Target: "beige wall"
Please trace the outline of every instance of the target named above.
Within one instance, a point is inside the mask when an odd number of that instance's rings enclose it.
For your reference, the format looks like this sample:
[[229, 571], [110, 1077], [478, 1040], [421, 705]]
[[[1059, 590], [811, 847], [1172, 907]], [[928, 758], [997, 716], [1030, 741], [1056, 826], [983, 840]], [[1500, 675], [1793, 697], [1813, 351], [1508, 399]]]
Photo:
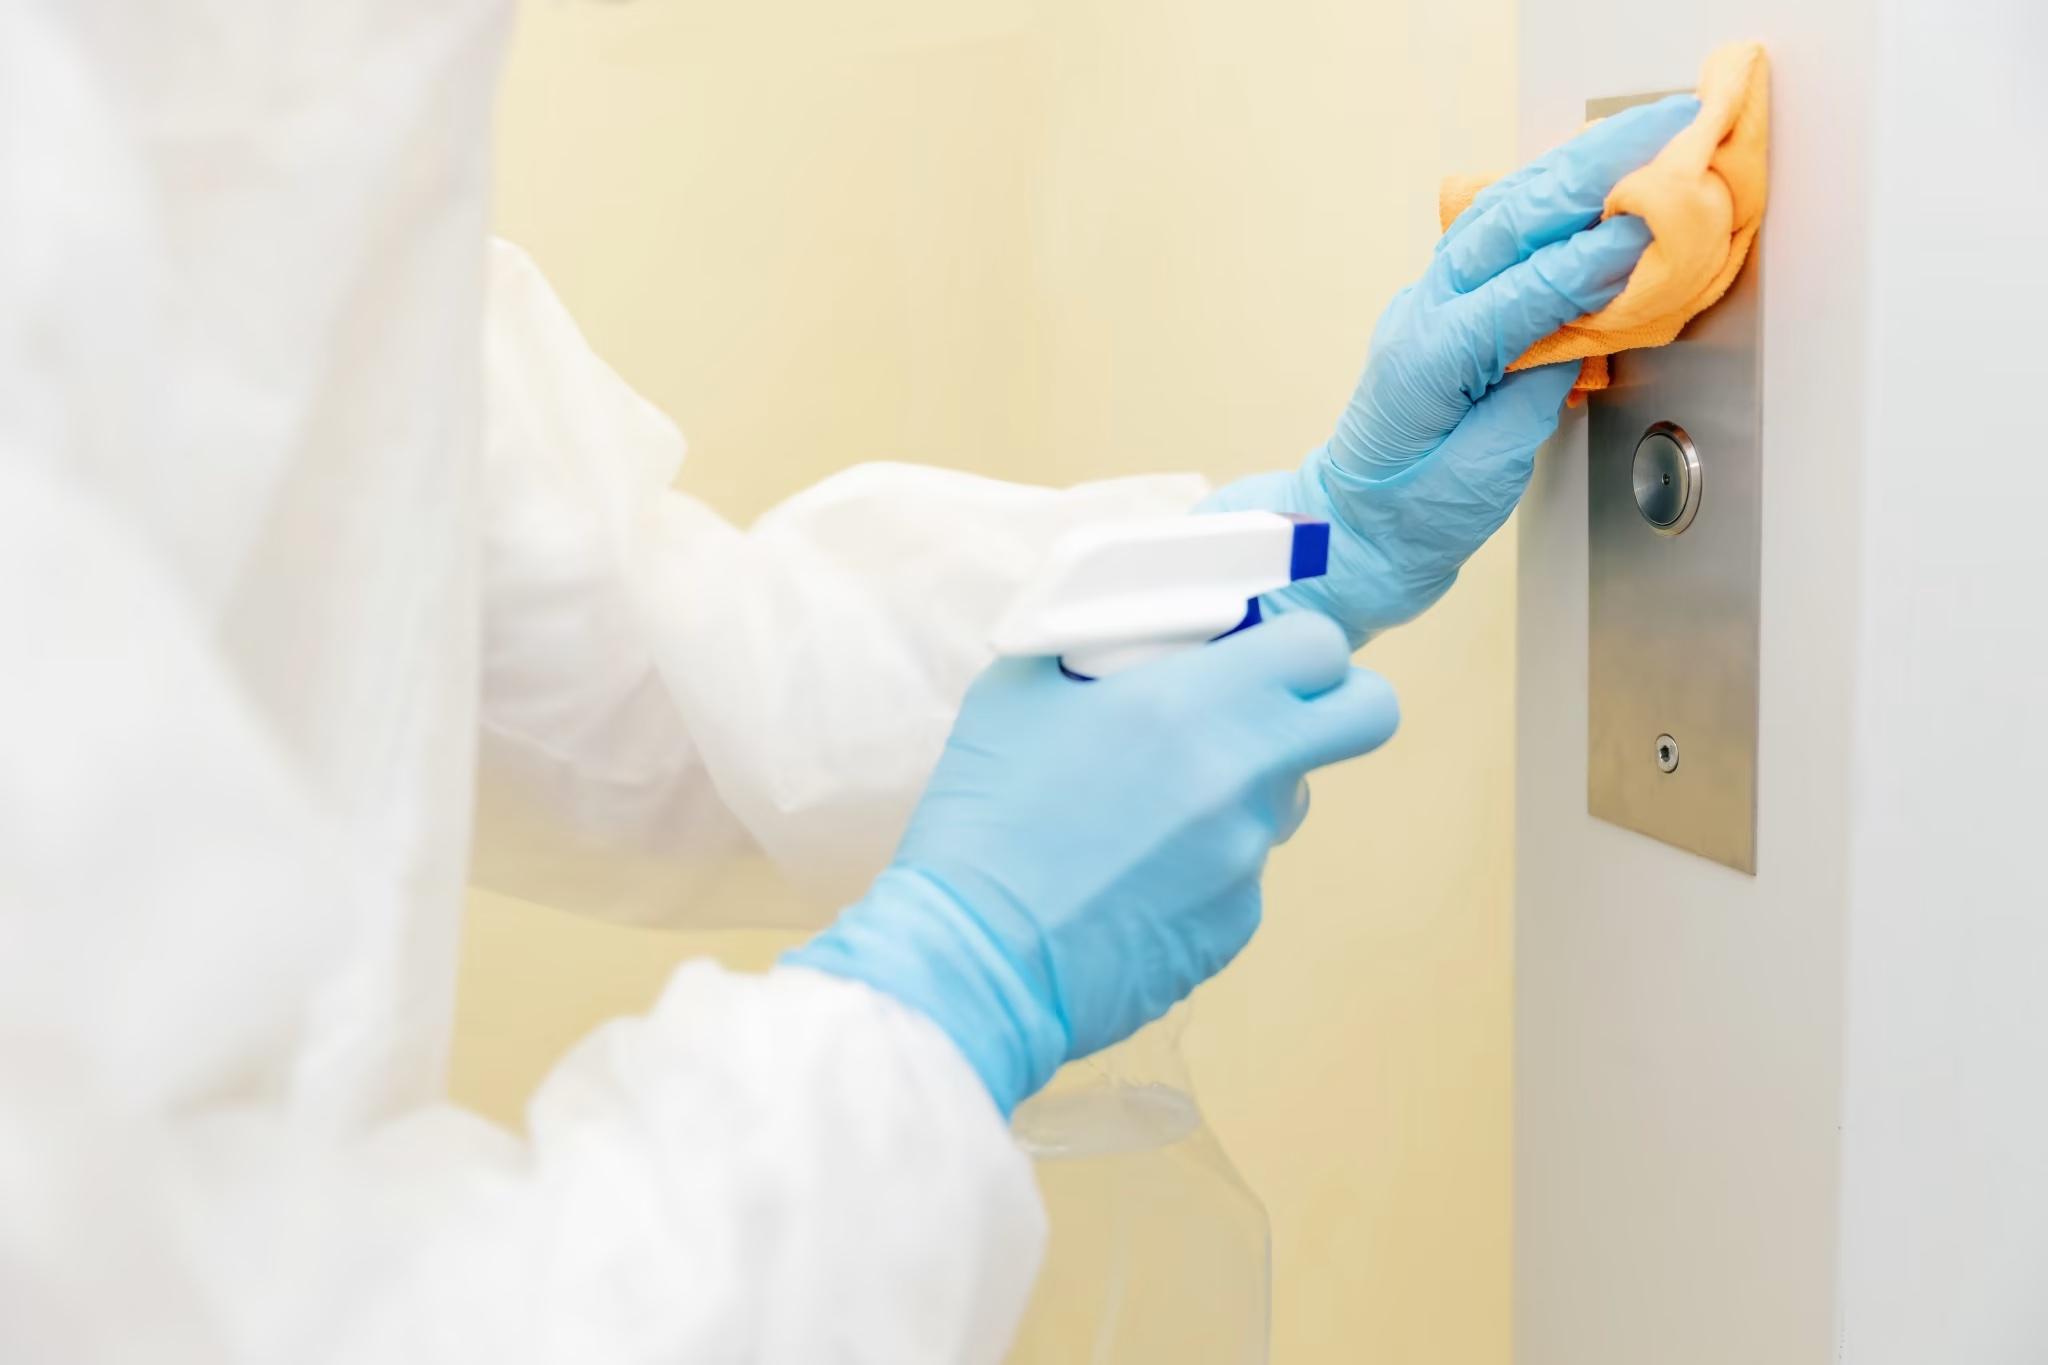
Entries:
[[[1512, 148], [1512, 0], [1303, 0], [1255, 7], [1232, 0], [778, 0], [756, 5], [643, 0], [631, 5], [532, 5], [515, 51], [502, 115], [501, 228], [535, 253], [605, 354], [686, 428], [694, 448], [684, 483], [739, 519], [841, 465], [883, 455], [1054, 483], [1142, 469], [1196, 468], [1218, 478], [1293, 461], [1323, 435], [1347, 392], [1377, 312], [1428, 251], [1432, 183], [1443, 170], [1502, 164]], [[1275, 1361], [1503, 1362], [1507, 1359], [1512, 548], [1496, 543], [1437, 612], [1367, 651], [1402, 690], [1407, 726], [1386, 752], [1317, 782], [1315, 819], [1273, 863], [1266, 930], [1243, 959], [1199, 998], [1188, 1048], [1212, 1123], [1274, 1218]], [[469, 922], [454, 1084], [459, 1097], [507, 1120], [547, 1063], [594, 1021], [644, 1004], [677, 957], [702, 950], [760, 964], [778, 945], [764, 936], [685, 937], [593, 927], [532, 907], [480, 899]], [[755, 871], [723, 894], [781, 894]]]

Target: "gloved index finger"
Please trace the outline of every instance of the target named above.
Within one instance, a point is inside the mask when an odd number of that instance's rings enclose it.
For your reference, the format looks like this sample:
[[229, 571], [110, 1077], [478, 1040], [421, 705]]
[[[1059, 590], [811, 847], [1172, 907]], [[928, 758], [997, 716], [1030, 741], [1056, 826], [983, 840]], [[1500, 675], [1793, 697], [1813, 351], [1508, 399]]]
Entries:
[[1174, 686], [1187, 686], [1244, 697], [1282, 690], [1298, 698], [1311, 697], [1341, 684], [1349, 668], [1349, 645], [1340, 627], [1318, 613], [1289, 611], [1231, 636], [1157, 663], [1161, 679]]
[[1600, 218], [1608, 193], [1621, 178], [1649, 162], [1666, 143], [1697, 116], [1700, 102], [1690, 94], [1673, 96], [1608, 117], [1519, 172], [1486, 188], [1446, 232], [1430, 268], [1440, 288], [1453, 293], [1469, 292], [1548, 245], [1593, 225]]
[[1597, 120], [1577, 134], [1527, 164], [1485, 186], [1439, 238], [1438, 249], [1445, 249], [1492, 206], [1532, 179], [1553, 173], [1568, 164], [1583, 168], [1611, 165], [1618, 156], [1627, 163], [1612, 180], [1645, 163], [1678, 131], [1698, 116], [1698, 97], [1682, 92]]
[[1391, 685], [1377, 674], [1359, 668], [1347, 668], [1347, 675], [1337, 686], [1303, 703], [1296, 714], [1293, 754], [1305, 772], [1368, 753], [1382, 746], [1398, 729], [1400, 717], [1399, 703]]

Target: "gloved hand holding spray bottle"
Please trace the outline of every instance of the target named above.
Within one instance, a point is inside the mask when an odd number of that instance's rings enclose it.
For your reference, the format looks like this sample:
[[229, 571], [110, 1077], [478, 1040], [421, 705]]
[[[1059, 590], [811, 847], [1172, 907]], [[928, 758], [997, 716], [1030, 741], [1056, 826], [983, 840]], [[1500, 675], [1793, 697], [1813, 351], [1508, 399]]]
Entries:
[[[1232, 1365], [1265, 1360], [1270, 1316], [1270, 1233], [1266, 1211], [1215, 1138], [1198, 1107], [1178, 1044], [1189, 1008], [1185, 1004], [1124, 1042], [1080, 1061], [1017, 1110], [1012, 1126], [1036, 1160], [1053, 1230], [1047, 1260], [1011, 1361], [1173, 1361]], [[1054, 657], [1067, 677], [1081, 685], [1254, 626], [1262, 619], [1259, 596], [1326, 572], [1331, 528], [1320, 520], [1249, 510], [1151, 523], [1086, 527], [1061, 541], [997, 627], [991, 643], [1006, 657]], [[1295, 820], [1306, 810], [1305, 786], [1290, 795]]]

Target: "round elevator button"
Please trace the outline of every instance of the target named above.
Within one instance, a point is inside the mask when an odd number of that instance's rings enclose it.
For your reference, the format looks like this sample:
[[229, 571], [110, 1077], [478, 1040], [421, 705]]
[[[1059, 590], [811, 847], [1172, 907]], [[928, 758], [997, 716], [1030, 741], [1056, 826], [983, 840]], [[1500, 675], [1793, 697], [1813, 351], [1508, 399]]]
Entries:
[[1697, 452], [1684, 430], [1672, 423], [1660, 422], [1650, 427], [1639, 440], [1634, 451], [1632, 472], [1634, 497], [1644, 519], [1661, 534], [1675, 535], [1685, 530], [1698, 510], [1701, 490], [1700, 467]]

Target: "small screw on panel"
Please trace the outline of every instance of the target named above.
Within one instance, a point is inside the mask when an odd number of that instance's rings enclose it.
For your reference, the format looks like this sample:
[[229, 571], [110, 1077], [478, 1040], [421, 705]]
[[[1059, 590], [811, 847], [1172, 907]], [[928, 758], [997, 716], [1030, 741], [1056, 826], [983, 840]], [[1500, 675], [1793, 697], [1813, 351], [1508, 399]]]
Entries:
[[1654, 748], [1654, 756], [1656, 764], [1660, 771], [1667, 774], [1674, 772], [1679, 766], [1680, 755], [1677, 741], [1670, 734], [1662, 734], [1657, 737]]

